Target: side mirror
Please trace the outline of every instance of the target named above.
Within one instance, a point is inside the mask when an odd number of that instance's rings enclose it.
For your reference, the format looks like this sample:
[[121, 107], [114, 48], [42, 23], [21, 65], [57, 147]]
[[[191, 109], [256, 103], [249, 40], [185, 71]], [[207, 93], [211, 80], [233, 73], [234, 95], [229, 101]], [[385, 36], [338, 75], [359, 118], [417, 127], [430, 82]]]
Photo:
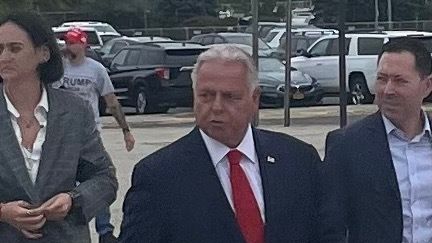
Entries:
[[112, 62], [112, 58], [102, 57], [102, 62], [104, 66], [109, 68], [111, 66]]
[[116, 63], [111, 63], [111, 66], [110, 64], [109, 69], [111, 72], [116, 71], [117, 71], [117, 68], [118, 64]]
[[312, 57], [312, 56], [307, 50], [303, 49], [300, 49], [296, 51], [297, 55], [300, 56], [304, 56], [308, 58]]
[[97, 54], [101, 56], [105, 55], [105, 52], [101, 51], [101, 49], [96, 49], [95, 51]]

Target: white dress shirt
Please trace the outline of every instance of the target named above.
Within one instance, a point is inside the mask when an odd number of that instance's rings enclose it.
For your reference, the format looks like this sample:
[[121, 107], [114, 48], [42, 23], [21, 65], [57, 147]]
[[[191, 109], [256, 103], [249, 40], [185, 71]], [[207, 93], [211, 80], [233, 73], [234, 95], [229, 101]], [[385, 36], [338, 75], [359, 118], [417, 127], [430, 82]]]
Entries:
[[265, 222], [264, 202], [262, 184], [259, 165], [254, 143], [251, 126], [249, 125], [248, 129], [243, 139], [237, 148], [230, 148], [214, 139], [208, 136], [200, 129], [201, 134], [208, 151], [209, 151], [210, 157], [215, 167], [216, 172], [218, 176], [227, 198], [233, 210], [235, 211], [232, 196], [232, 189], [230, 179], [230, 171], [228, 159], [226, 155], [230, 150], [235, 149], [239, 150], [243, 155], [240, 164], [245, 173], [257, 202], [263, 222]]
[[4, 89], [3, 90], [4, 95], [9, 113], [12, 125], [23, 155], [25, 162], [26, 167], [30, 178], [33, 183], [35, 183], [38, 172], [41, 156], [42, 150], [42, 146], [45, 140], [46, 136], [47, 114], [49, 110], [47, 94], [46, 90], [42, 85], [42, 94], [41, 99], [35, 109], [34, 114], [39, 123], [41, 127], [34, 142], [32, 150], [29, 150], [22, 145], [22, 136], [20, 128], [16, 120], [20, 117], [19, 113], [10, 101]]
[[395, 169], [402, 201], [403, 223], [403, 236], [402, 243], [432, 243], [432, 141], [430, 124], [426, 114], [424, 112], [424, 127], [421, 133], [409, 140], [402, 131], [395, 126], [390, 120], [383, 116], [384, 123], [386, 131], [393, 162]]

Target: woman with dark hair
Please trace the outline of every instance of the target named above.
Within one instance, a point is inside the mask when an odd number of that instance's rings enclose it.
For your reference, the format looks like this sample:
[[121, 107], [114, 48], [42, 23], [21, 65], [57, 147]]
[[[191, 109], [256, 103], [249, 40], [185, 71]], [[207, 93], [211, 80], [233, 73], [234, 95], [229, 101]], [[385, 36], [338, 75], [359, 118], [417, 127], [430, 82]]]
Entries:
[[2, 242], [91, 242], [87, 223], [98, 211], [110, 205], [115, 199], [118, 186], [113, 165], [102, 144], [89, 104], [82, 99], [62, 90], [52, 89], [48, 84], [60, 79], [63, 74], [62, 58], [53, 33], [37, 14], [29, 13], [15, 13], [0, 21], [0, 76], [3, 81], [0, 85], [0, 238]]

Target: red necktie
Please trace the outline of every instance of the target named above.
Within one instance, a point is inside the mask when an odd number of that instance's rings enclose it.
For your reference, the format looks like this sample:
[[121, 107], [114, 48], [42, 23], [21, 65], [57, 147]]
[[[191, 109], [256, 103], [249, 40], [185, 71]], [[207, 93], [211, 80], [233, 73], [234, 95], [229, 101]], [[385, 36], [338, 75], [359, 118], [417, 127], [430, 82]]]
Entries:
[[232, 189], [233, 202], [236, 214], [236, 218], [245, 239], [247, 243], [264, 243], [264, 228], [263, 223], [258, 205], [246, 175], [240, 165], [240, 161], [242, 156], [241, 152], [237, 150], [230, 150], [227, 155], [230, 165], [230, 178]]

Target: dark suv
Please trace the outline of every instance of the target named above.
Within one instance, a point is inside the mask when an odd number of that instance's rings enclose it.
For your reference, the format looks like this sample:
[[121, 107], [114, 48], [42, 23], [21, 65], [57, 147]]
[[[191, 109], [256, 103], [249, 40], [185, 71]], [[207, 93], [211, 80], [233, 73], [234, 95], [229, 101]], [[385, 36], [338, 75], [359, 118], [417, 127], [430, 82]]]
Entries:
[[149, 113], [162, 113], [173, 107], [185, 107], [192, 106], [193, 102], [192, 82], [190, 76], [193, 67], [199, 54], [208, 48], [198, 44], [175, 42], [151, 42], [145, 44], [131, 45], [124, 48], [118, 52], [112, 61], [110, 68], [110, 77], [115, 89], [115, 92], [122, 106], [135, 107], [138, 114]]

